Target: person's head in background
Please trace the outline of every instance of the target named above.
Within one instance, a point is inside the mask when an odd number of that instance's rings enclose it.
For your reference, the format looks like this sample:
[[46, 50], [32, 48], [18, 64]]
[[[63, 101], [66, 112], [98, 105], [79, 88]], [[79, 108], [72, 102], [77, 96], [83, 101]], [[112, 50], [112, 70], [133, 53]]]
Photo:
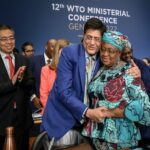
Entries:
[[70, 44], [69, 40], [63, 39], [59, 39], [56, 43], [55, 47], [52, 54], [52, 62], [50, 66], [51, 69], [56, 70], [59, 60], [59, 59], [62, 49]]
[[131, 62], [131, 59], [133, 59], [133, 50], [131, 46], [131, 43], [127, 40], [125, 45], [122, 51], [121, 56], [121, 60], [122, 60], [129, 63]]
[[22, 52], [22, 56], [23, 55], [27, 57], [32, 57], [33, 56], [35, 51], [34, 52], [34, 47], [32, 42], [27, 41], [23, 43], [21, 47]]
[[143, 61], [145, 65], [150, 66], [150, 58], [146, 57], [145, 57], [141, 60]]
[[92, 18], [88, 20], [85, 24], [84, 29], [84, 33], [82, 41], [84, 47], [86, 51], [89, 55], [95, 55], [99, 50], [101, 46], [101, 41], [103, 34], [106, 30], [106, 26], [102, 23], [102, 21], [96, 18]]
[[11, 54], [12, 53], [14, 48], [15, 48], [15, 33], [12, 27], [8, 26], [9, 25], [0, 24], [0, 51], [1, 51], [7, 54]]
[[52, 54], [56, 43], [57, 43], [57, 40], [55, 39], [49, 39], [46, 44], [45, 47], [45, 53], [50, 60], [52, 58]]
[[18, 54], [19, 54], [19, 50], [15, 47], [14, 46], [13, 53]]

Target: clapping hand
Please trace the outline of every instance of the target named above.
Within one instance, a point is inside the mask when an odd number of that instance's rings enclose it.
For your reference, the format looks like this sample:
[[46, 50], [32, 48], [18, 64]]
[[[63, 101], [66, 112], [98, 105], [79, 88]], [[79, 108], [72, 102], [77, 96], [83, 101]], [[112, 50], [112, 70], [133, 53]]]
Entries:
[[12, 79], [12, 84], [15, 85], [18, 79], [20, 82], [23, 78], [24, 73], [26, 66], [21, 66], [23, 67], [19, 67], [19, 68], [15, 74]]
[[26, 67], [27, 66], [21, 66], [20, 68], [19, 66], [19, 70], [18, 79], [20, 81], [22, 81]]

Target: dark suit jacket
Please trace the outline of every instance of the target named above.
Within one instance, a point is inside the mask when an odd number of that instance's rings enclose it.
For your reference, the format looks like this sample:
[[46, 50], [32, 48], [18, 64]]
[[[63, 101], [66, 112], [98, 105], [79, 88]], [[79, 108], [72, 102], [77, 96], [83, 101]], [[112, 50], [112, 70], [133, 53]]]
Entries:
[[35, 93], [39, 98], [39, 93], [40, 81], [41, 69], [45, 64], [45, 60], [44, 55], [39, 55], [32, 57], [30, 61], [31, 61], [30, 65], [31, 63], [31, 68], [33, 76], [35, 77], [36, 83], [36, 93]]
[[[30, 70], [29, 72], [29, 67], [28, 60], [24, 57], [20, 55], [15, 55], [15, 72], [17, 71], [19, 67], [24, 65], [27, 66], [25, 72], [23, 80], [21, 82], [17, 82], [14, 86], [9, 78], [8, 74], [1, 56], [0, 57], [0, 135], [4, 135], [5, 133], [5, 128], [12, 125], [18, 128], [20, 128], [20, 130], [29, 128], [32, 124], [33, 123], [30, 109], [29, 104], [29, 95], [28, 91], [31, 91], [33, 87], [34, 83], [34, 80]], [[14, 101], [16, 101], [17, 109], [14, 109]]]
[[[82, 44], [77, 44], [79, 45], [71, 45], [63, 49], [63, 50], [60, 57], [58, 66], [57, 71], [57, 77], [52, 90], [49, 96], [43, 117], [42, 124], [41, 128], [47, 131], [49, 136], [58, 139], [62, 136], [77, 123], [81, 121], [83, 113], [85, 110], [87, 106], [83, 103], [84, 98], [85, 84], [86, 63], [85, 54], [85, 50]], [[98, 57], [97, 57], [95, 69], [94, 73], [95, 75], [98, 70], [100, 66], [100, 65]]]

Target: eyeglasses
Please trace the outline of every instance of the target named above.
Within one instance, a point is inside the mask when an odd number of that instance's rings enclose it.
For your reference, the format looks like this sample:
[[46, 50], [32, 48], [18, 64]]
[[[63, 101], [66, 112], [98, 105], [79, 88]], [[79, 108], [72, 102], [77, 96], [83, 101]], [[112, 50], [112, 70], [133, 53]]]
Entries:
[[16, 39], [12, 36], [10, 37], [1, 37], [0, 40], [1, 42], [14, 41]]
[[85, 35], [85, 40], [89, 41], [87, 42], [92, 42], [90, 41], [94, 40], [94, 42], [100, 42], [101, 41], [101, 37], [94, 37], [89, 35]]
[[32, 50], [25, 50], [25, 53], [33, 53], [34, 51], [34, 49], [30, 49]]
[[103, 54], [107, 52], [109, 55], [113, 55], [117, 53], [119, 51], [117, 49], [113, 48], [107, 48], [103, 47], [99, 50], [101, 51], [99, 52]]
[[130, 52], [122, 52], [122, 55], [131, 55], [132, 54], [131, 50]]

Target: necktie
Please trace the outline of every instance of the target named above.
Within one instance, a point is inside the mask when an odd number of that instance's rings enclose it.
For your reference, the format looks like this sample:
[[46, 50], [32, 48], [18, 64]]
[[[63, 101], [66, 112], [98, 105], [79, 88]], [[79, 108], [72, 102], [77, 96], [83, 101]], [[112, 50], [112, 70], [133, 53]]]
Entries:
[[87, 78], [88, 84], [90, 82], [92, 73], [92, 66], [93, 58], [89, 56], [88, 58], [88, 62], [86, 70], [87, 74]]
[[92, 68], [93, 64], [92, 66], [93, 60], [93, 58], [89, 56], [87, 59], [86, 72], [85, 85], [84, 99], [84, 105], [85, 103], [88, 107], [89, 105], [89, 101], [87, 89], [88, 89], [88, 85], [91, 79], [92, 73]]
[[9, 63], [9, 67], [10, 75], [10, 79], [12, 79], [14, 75], [14, 65], [12, 61], [12, 57], [9, 55], [5, 57], [8, 61]]

